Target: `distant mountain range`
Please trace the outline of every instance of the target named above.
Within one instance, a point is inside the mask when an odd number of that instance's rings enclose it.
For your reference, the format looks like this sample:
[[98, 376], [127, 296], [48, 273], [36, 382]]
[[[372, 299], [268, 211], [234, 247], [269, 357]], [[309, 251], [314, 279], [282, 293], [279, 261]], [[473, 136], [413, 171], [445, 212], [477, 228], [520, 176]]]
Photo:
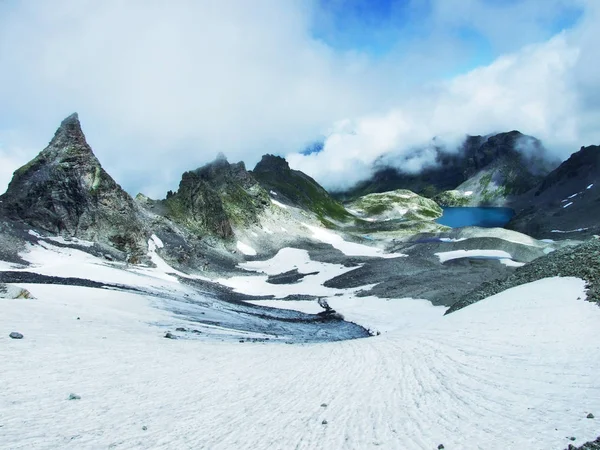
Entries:
[[[488, 136], [469, 136], [458, 152], [450, 153], [437, 149], [437, 165], [425, 169], [419, 174], [411, 174], [389, 167], [380, 170], [370, 179], [347, 192], [331, 195], [310, 176], [290, 168], [286, 160], [278, 156], [265, 155], [252, 171], [248, 171], [243, 162], [230, 164], [223, 154], [207, 165], [184, 173], [177, 192], [168, 192], [164, 200], [151, 200], [140, 193], [134, 201], [103, 168], [86, 141], [77, 115], [73, 114], [62, 122], [50, 144], [34, 159], [16, 171], [6, 193], [0, 196], [0, 215], [54, 234], [91, 240], [111, 247], [130, 256], [145, 257], [148, 236], [158, 227], [179, 243], [180, 253], [176, 258], [188, 261], [211, 239], [230, 241], [238, 231], [260, 226], [262, 220], [276, 204], [278, 208], [295, 207], [329, 227], [350, 227], [356, 232], [385, 228], [388, 232], [398, 231], [397, 221], [431, 221], [441, 214], [430, 198], [442, 206], [510, 206], [517, 214], [507, 227], [537, 237], [562, 237], [570, 233], [597, 233], [600, 213], [600, 192], [596, 186], [600, 172], [600, 147], [584, 147], [559, 166], [558, 162], [551, 159], [539, 140], [516, 131]], [[421, 226], [417, 224], [404, 229], [418, 232]], [[393, 218], [393, 223], [383, 223], [378, 217]], [[382, 192], [390, 192], [389, 196], [372, 196]]]
[[[434, 166], [425, 167], [420, 173], [410, 173], [402, 171], [402, 167], [383, 166], [376, 170], [372, 177], [347, 191], [334, 193], [336, 198], [346, 201], [371, 193], [385, 192], [398, 189], [407, 189], [429, 198], [437, 198], [445, 207], [444, 198], [453, 207], [455, 202], [469, 207], [482, 204], [500, 206], [505, 204], [508, 198], [526, 192], [532, 188], [561, 162], [550, 157], [540, 141], [533, 137], [524, 135], [516, 130], [489, 136], [468, 136], [457, 152], [449, 152], [439, 147], [435, 147], [436, 155]], [[453, 196], [443, 195], [447, 191], [460, 191]], [[461, 197], [460, 192], [470, 193]]]

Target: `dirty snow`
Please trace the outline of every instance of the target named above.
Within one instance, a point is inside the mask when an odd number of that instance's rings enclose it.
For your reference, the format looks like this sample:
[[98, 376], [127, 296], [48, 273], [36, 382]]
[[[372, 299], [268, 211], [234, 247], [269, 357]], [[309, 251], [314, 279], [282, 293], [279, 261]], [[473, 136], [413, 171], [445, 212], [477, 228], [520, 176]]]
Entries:
[[[170, 448], [250, 449], [292, 448], [307, 449], [381, 448], [406, 450], [435, 448], [503, 450], [508, 448], [559, 449], [568, 446], [567, 436], [576, 436], [579, 443], [597, 437], [597, 421], [584, 418], [590, 412], [600, 412], [599, 380], [600, 364], [597, 331], [600, 324], [600, 308], [580, 299], [585, 297], [585, 282], [574, 278], [550, 278], [514, 288], [443, 317], [443, 309], [420, 300], [401, 300], [330, 298], [330, 304], [345, 316], [381, 332], [380, 337], [324, 344], [294, 345], [164, 339], [157, 324], [173, 319], [167, 312], [154, 308], [145, 296], [121, 292], [61, 286], [22, 285], [40, 300], [0, 301], [0, 358], [3, 362], [0, 374], [0, 446], [11, 449]], [[8, 331], [22, 331], [24, 340], [9, 340]], [[68, 401], [69, 393], [80, 395], [81, 399]]]

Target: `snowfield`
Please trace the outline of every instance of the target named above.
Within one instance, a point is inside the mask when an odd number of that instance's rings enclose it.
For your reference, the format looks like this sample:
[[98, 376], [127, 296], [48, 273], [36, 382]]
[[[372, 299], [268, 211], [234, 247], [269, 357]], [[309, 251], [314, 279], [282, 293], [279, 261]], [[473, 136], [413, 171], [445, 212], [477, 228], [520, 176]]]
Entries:
[[[512, 289], [447, 316], [426, 301], [332, 298], [331, 305], [350, 318], [379, 329], [381, 336], [333, 343], [294, 345], [186, 339], [166, 340], [157, 324], [174, 320], [168, 312], [157, 308], [143, 295], [79, 287], [25, 284], [37, 300], [2, 300], [0, 353], [3, 363], [0, 373], [0, 447], [9, 449], [104, 448], [310, 449], [351, 448], [434, 449], [441, 443], [448, 449], [560, 449], [568, 446], [567, 436], [576, 436], [579, 443], [597, 436], [597, 420], [586, 419], [587, 413], [600, 411], [600, 344], [597, 338], [600, 308], [583, 300], [584, 281], [572, 278], [550, 278]], [[10, 340], [8, 332], [22, 331], [24, 340]], [[71, 392], [82, 398], [69, 401]], [[309, 306], [314, 302], [294, 302]]]
[[[216, 281], [241, 293], [282, 296], [297, 294], [325, 296], [330, 305], [347, 319], [372, 331], [373, 338], [351, 339], [365, 334], [363, 329], [349, 322], [314, 322], [311, 315], [322, 311], [315, 301], [263, 300], [230, 303], [202, 294], [192, 283], [207, 283], [208, 278], [176, 271], [157, 254], [164, 244], [154, 235], [148, 242], [148, 253], [156, 268], [146, 268], [107, 261], [76, 249], [59, 247], [42, 240], [20, 256], [32, 266], [22, 267], [4, 263], [0, 269], [54, 276], [67, 276], [138, 289], [134, 291], [48, 284], [13, 283], [30, 291], [35, 299], [0, 299], [0, 449], [112, 448], [195, 449], [358, 449], [376, 447], [391, 449], [435, 449], [442, 443], [446, 449], [563, 449], [574, 435], [580, 443], [598, 436], [598, 419], [586, 419], [588, 412], [600, 417], [600, 341], [596, 338], [600, 323], [600, 307], [585, 301], [584, 281], [574, 278], [550, 278], [514, 288], [444, 317], [445, 309], [424, 300], [355, 297], [356, 289], [325, 288], [322, 283], [353, 268], [311, 260], [306, 250], [284, 248], [267, 261], [250, 261], [239, 265], [250, 274]], [[351, 254], [390, 257], [377, 249], [336, 239], [320, 229], [311, 229], [316, 236]], [[267, 277], [296, 269], [306, 276], [294, 284], [270, 284]], [[475, 255], [513, 261], [508, 254], [477, 250]], [[438, 253], [441, 261], [466, 256], [455, 252]], [[24, 334], [22, 341], [9, 338], [13, 330]], [[164, 339], [167, 329], [178, 339]]]

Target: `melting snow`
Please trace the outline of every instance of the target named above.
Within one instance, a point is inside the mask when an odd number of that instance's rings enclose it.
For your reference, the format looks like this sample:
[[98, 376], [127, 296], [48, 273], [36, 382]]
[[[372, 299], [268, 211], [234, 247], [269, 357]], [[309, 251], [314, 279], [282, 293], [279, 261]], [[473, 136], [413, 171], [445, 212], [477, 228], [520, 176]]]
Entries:
[[236, 246], [239, 251], [245, 255], [250, 256], [255, 256], [257, 253], [255, 249], [248, 245], [240, 241], [237, 241]]
[[313, 234], [313, 238], [325, 243], [329, 244], [343, 253], [348, 256], [366, 256], [386, 258], [390, 258], [403, 257], [408, 255], [397, 253], [384, 253], [381, 249], [365, 245], [346, 241], [339, 235], [323, 228], [313, 226], [303, 223], [302, 225], [309, 229]]

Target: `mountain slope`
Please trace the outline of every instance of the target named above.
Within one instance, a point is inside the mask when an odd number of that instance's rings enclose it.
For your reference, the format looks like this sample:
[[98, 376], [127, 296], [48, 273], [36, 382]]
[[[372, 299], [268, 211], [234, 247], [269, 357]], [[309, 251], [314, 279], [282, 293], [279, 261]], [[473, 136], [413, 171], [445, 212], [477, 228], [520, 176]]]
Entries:
[[330, 194], [313, 179], [300, 171], [292, 170], [284, 158], [268, 154], [263, 156], [252, 172], [253, 175], [263, 187], [273, 195], [276, 200], [306, 209], [313, 212], [323, 219], [330, 218], [335, 220], [344, 221], [352, 217], [339, 202], [332, 198]]
[[564, 237], [564, 233], [575, 234], [571, 236], [576, 238], [582, 233], [590, 234], [600, 232], [600, 146], [587, 146], [582, 148], [571, 156], [557, 168], [545, 177], [539, 185], [514, 201], [512, 207], [518, 212], [506, 227], [537, 237]]
[[177, 192], [168, 196], [165, 202], [171, 218], [199, 232], [206, 232], [225, 238], [233, 237], [233, 227], [238, 226], [242, 227], [257, 223], [259, 214], [270, 204], [269, 197], [265, 191], [245, 168], [244, 163], [230, 164], [221, 153], [215, 161], [195, 170], [184, 173]]
[[[336, 194], [337, 198], [353, 199], [366, 194], [400, 189], [408, 189], [418, 194], [430, 197], [452, 190], [471, 193], [460, 199], [460, 205], [493, 204], [503, 204], [507, 196], [522, 194], [534, 186], [557, 164], [547, 159], [545, 150], [539, 140], [516, 131], [488, 136], [468, 136], [457, 153], [447, 153], [436, 147], [436, 164], [432, 167], [426, 167], [419, 173], [406, 173], [391, 167], [384, 167], [374, 173], [373, 177], [345, 193]], [[437, 198], [443, 201], [450, 195], [442, 195]]]
[[108, 244], [122, 251], [136, 254], [145, 252], [145, 241], [148, 234], [138, 215], [138, 208], [133, 200], [103, 168], [85, 139], [77, 114], [73, 114], [62, 122], [51, 142], [38, 156], [15, 172], [6, 192], [0, 198], [2, 211], [8, 217], [20, 220], [32, 226], [55, 234], [86, 239]]

